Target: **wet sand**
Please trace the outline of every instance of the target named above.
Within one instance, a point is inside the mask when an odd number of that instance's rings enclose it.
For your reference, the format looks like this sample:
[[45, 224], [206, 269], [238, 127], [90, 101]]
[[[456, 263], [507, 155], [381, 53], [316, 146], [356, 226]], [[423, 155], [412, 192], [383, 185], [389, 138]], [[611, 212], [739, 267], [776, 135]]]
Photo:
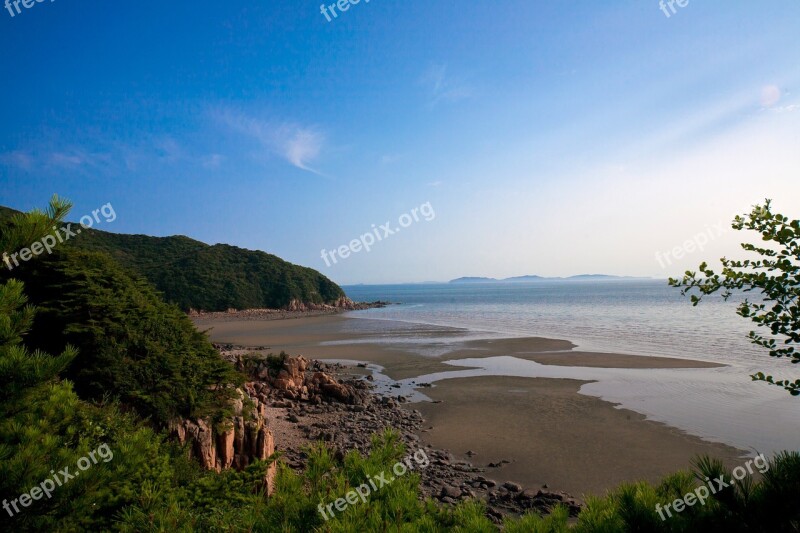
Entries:
[[[423, 442], [451, 450], [456, 457], [484, 465], [505, 459], [512, 462], [499, 468], [487, 468], [487, 477], [501, 481], [511, 480], [530, 487], [545, 484], [577, 495], [601, 493], [623, 481], [652, 480], [689, 466], [693, 456], [703, 453], [714, 455], [731, 465], [738, 465], [743, 452], [722, 444], [710, 443], [668, 426], [644, 419], [642, 415], [590, 396], [577, 394], [583, 380], [484, 376], [444, 380], [422, 392], [439, 403], [414, 403], [434, 429], [420, 433]], [[285, 351], [314, 358], [363, 361], [383, 366], [384, 374], [396, 380], [455, 370], [442, 361], [509, 355], [547, 365], [611, 368], [706, 368], [720, 366], [714, 363], [670, 358], [572, 351], [576, 346], [567, 341], [532, 337], [475, 339], [475, 333], [453, 328], [348, 318], [344, 316], [323, 316], [281, 321], [194, 319], [200, 330], [212, 328], [210, 335], [215, 342], [263, 347], [272, 352]], [[467, 450], [478, 454], [471, 458], [466, 455]]]
[[[434, 426], [423, 438], [435, 447], [450, 449], [455, 456], [483, 466], [503, 460], [512, 461], [498, 468], [487, 468], [487, 478], [515, 481], [525, 486], [540, 486], [544, 484], [579, 496], [587, 493], [600, 494], [624, 481], [646, 480], [657, 481], [665, 474], [689, 467], [689, 460], [696, 454], [713, 454], [734, 465], [739, 465], [740, 452], [727, 446], [709, 443], [662, 424], [645, 420], [642, 415], [578, 393], [582, 381], [559, 379], [497, 377], [481, 377], [440, 381], [425, 394], [442, 404], [420, 403], [415, 405], [425, 416], [427, 425]], [[465, 454], [469, 451], [477, 454], [470, 458]]]

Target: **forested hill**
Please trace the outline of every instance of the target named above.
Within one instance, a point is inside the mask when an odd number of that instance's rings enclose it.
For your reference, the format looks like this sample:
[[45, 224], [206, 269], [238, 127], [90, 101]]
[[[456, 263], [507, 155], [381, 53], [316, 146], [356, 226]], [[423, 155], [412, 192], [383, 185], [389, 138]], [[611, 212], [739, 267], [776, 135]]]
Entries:
[[[228, 309], [271, 308], [283, 308], [295, 301], [305, 304], [332, 304], [345, 295], [341, 288], [316, 270], [292, 264], [276, 256], [259, 251], [252, 251], [224, 244], [210, 245], [182, 236], [164, 237], [118, 234], [89, 229], [69, 241], [69, 245], [85, 250], [107, 253], [124, 266], [143, 276], [164, 294], [165, 299], [178, 305], [185, 310], [223, 311]], [[17, 212], [0, 206], [0, 221]]]

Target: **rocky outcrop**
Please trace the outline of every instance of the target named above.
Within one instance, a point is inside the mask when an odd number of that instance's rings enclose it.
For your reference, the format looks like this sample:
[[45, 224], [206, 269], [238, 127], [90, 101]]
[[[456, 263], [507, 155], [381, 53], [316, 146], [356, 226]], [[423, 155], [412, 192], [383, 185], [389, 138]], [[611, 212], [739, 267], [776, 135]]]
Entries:
[[[246, 393], [240, 390], [240, 399], [235, 402], [236, 415], [214, 428], [208, 420], [174, 419], [169, 425], [168, 430], [171, 436], [182, 444], [190, 442], [190, 454], [198, 460], [205, 468], [219, 471], [230, 468], [241, 470], [257, 460], [268, 460], [275, 451], [274, 439], [264, 414], [264, 405], [250, 397], [251, 409], [242, 410]], [[264, 479], [268, 494], [272, 492], [276, 467], [274, 462], [268, 468]]]
[[[508, 460], [502, 459], [478, 465], [472, 462], [477, 454], [468, 450], [465, 455], [472, 460], [460, 460], [447, 450], [438, 450], [422, 443], [419, 435], [433, 428], [425, 425], [421, 411], [404, 406], [403, 396], [388, 397], [369, 394], [361, 404], [350, 405], [332, 400], [318, 405], [302, 400], [283, 400], [272, 403], [285, 414], [276, 417], [294, 425], [308, 443], [324, 441], [337, 460], [342, 460], [348, 450], [357, 450], [365, 455], [372, 447], [371, 436], [392, 427], [409, 452], [424, 449], [429, 461], [429, 465], [419, 470], [422, 494], [445, 504], [453, 504], [470, 499], [485, 501], [487, 517], [500, 525], [506, 515], [518, 516], [530, 511], [548, 513], [558, 504], [565, 505], [573, 517], [578, 514], [582, 503], [562, 492], [549, 491], [545, 485], [539, 489], [528, 489], [512, 481], [503, 481], [504, 466], [510, 464]], [[307, 457], [300, 446], [284, 449], [281, 460], [297, 471], [305, 469]], [[315, 362], [310, 360], [309, 365], [314, 366]]]
[[[390, 428], [398, 432], [400, 439], [409, 451], [423, 449], [430, 460], [429, 465], [419, 471], [422, 494], [446, 504], [454, 504], [471, 498], [485, 501], [487, 517], [500, 525], [506, 515], [520, 515], [530, 511], [547, 513], [559, 504], [567, 507], [571, 516], [577, 516], [582, 503], [564, 492], [548, 491], [546, 485], [538, 489], [527, 489], [511, 481], [491, 480], [502, 474], [502, 468], [510, 462], [503, 459], [480, 466], [468, 461], [459, 460], [447, 450], [437, 450], [421, 442], [420, 435], [433, 427], [423, 428], [424, 417], [418, 410], [401, 407], [407, 398], [400, 396], [380, 396], [371, 392], [368, 379], [336, 379], [336, 374], [345, 368], [340, 364], [311, 360], [301, 356], [293, 357], [284, 354], [265, 357], [251, 352], [245, 347], [229, 345], [220, 348], [223, 356], [249, 377], [244, 390], [260, 406], [269, 405], [275, 419], [275, 428], [284, 437], [294, 434], [303, 440], [293, 446], [282, 442], [281, 461], [299, 472], [305, 468], [307, 456], [301, 445], [324, 441], [336, 459], [342, 461], [349, 450], [357, 450], [365, 454], [372, 448], [371, 436]], [[477, 454], [467, 450], [466, 454], [470, 459]]]
[[231, 319], [270, 320], [334, 314], [346, 311], [385, 307], [390, 304], [386, 302], [354, 302], [348, 298], [342, 297], [329, 304], [318, 304], [296, 300], [291, 300], [287, 305], [280, 309], [258, 308], [239, 310], [231, 308], [226, 311], [208, 312], [193, 309], [189, 309], [188, 314], [191, 318], [202, 319], [227, 320]]
[[280, 399], [308, 402], [312, 404], [318, 404], [335, 402], [351, 405], [361, 405], [369, 394], [367, 384], [360, 380], [339, 381], [323, 371], [325, 367], [317, 361], [312, 362], [302, 356], [293, 357], [284, 354], [277, 356], [259, 357], [236, 355], [232, 356], [232, 360], [238, 369], [246, 373], [253, 380], [246, 383], [245, 388], [251, 398], [255, 398], [265, 405]]
[[[368, 394], [366, 384], [360, 381], [346, 383], [338, 381], [323, 371], [326, 366], [316, 361], [312, 362], [301, 356], [293, 357], [286, 355], [264, 357], [236, 354], [223, 354], [227, 359], [233, 363], [251, 379], [239, 391], [239, 397], [233, 402], [234, 416], [215, 427], [207, 420], [174, 419], [169, 425], [168, 430], [172, 437], [181, 443], [190, 443], [189, 451], [205, 468], [219, 471], [230, 468], [241, 470], [257, 460], [267, 460], [275, 451], [274, 439], [267, 420], [267, 406], [286, 400], [307, 402], [311, 404], [339, 403], [350, 405], [361, 405]], [[276, 467], [274, 463], [269, 466], [265, 478], [268, 493], [272, 492]]]
[[330, 304], [317, 304], [298, 301], [300, 300], [291, 300], [285, 309], [289, 311], [309, 311], [335, 309], [346, 310], [352, 310], [363, 309], [377, 306], [377, 304], [385, 304], [384, 302], [362, 303], [357, 303], [353, 301], [348, 297], [342, 296]]

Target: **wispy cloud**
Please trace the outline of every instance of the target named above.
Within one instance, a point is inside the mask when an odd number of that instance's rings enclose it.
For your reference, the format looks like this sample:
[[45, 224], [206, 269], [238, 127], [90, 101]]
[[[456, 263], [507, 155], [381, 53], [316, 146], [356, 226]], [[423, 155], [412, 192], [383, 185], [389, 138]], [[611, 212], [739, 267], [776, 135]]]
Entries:
[[0, 155], [0, 164], [12, 167], [25, 171], [58, 171], [71, 170], [85, 172], [93, 172], [106, 169], [111, 165], [113, 158], [110, 153], [98, 151], [90, 151], [80, 147], [72, 146], [62, 146], [58, 147], [51, 147], [37, 150], [21, 149]]
[[25, 171], [29, 171], [33, 168], [34, 162], [33, 157], [28, 153], [20, 150], [2, 153], [0, 153], [0, 165], [14, 167]]
[[217, 168], [224, 162], [225, 158], [223, 155], [214, 153], [206, 156], [202, 159], [202, 164], [204, 168]]
[[245, 134], [255, 139], [265, 148], [271, 152], [280, 156], [297, 168], [322, 176], [323, 174], [310, 166], [319, 156], [325, 143], [325, 135], [315, 126], [305, 126], [287, 122], [277, 124], [252, 117], [239, 112], [227, 110], [216, 115], [222, 122], [235, 131]]
[[784, 101], [786, 97], [792, 96], [790, 92], [783, 90], [778, 85], [765, 85], [761, 90], [760, 103], [763, 110], [778, 113], [790, 113], [800, 110], [800, 104], [796, 103], [781, 105], [777, 105]]
[[48, 172], [52, 173], [75, 172], [84, 174], [101, 172], [108, 169], [112, 164], [113, 158], [110, 153], [93, 152], [72, 146], [60, 146], [35, 149], [23, 148], [0, 154], [0, 166], [26, 172]]
[[166, 165], [180, 165], [191, 168], [214, 168], [222, 163], [225, 157], [218, 153], [204, 154], [202, 150], [194, 149], [168, 135], [157, 137], [147, 134], [141, 139], [135, 142], [122, 142], [112, 139], [85, 138], [67, 141], [65, 135], [39, 142], [36, 146], [22, 146], [12, 151], [0, 153], [0, 166], [6, 167], [25, 172], [66, 173], [74, 173], [91, 176], [117, 176], [124, 172], [137, 172], [155, 168], [162, 168]]
[[791, 112], [800, 111], [800, 104], [792, 104], [790, 105], [777, 107], [773, 108], [774, 111], [782, 113], [786, 113]]
[[298, 168], [319, 174], [319, 172], [309, 167], [308, 163], [318, 157], [324, 141], [324, 135], [313, 129], [303, 128], [296, 126], [284, 126], [278, 137], [278, 143], [282, 146], [284, 155], [289, 162]]
[[106, 172], [114, 173], [118, 167], [118, 155], [111, 146], [95, 145], [90, 146], [82, 144], [69, 144], [63, 147], [55, 145], [47, 151], [43, 151], [39, 157], [43, 166], [49, 170], [58, 169], [77, 170], [89, 174], [93, 174]]
[[454, 80], [452, 76], [448, 75], [448, 69], [447, 65], [434, 65], [427, 70], [421, 78], [420, 83], [430, 91], [431, 105], [435, 105], [441, 102], [451, 103], [472, 97], [473, 90], [465, 84], [462, 80]]
[[158, 158], [164, 162], [173, 163], [183, 160], [186, 156], [185, 152], [181, 145], [176, 140], [171, 137], [158, 138], [154, 143], [154, 147]]
[[57, 152], [49, 154], [49, 163], [57, 167], [80, 167], [87, 163], [88, 160], [84, 154], [73, 152], [69, 153], [61, 152]]

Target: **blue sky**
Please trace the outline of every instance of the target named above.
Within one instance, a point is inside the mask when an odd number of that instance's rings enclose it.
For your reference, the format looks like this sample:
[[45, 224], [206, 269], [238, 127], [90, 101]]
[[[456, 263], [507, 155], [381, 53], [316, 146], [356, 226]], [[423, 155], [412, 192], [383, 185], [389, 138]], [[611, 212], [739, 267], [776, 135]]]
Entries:
[[[317, 2], [115, 2], [57, 0], [35, 4], [13, 16], [0, 10], [0, 203], [23, 210], [43, 205], [53, 192], [74, 200], [73, 220], [110, 201], [118, 215], [108, 231], [161, 235], [183, 234], [209, 243], [222, 242], [265, 251], [317, 269], [341, 284], [444, 280], [461, 276], [568, 275], [596, 272], [664, 277], [736, 250], [739, 235], [729, 231], [665, 267], [655, 258], [769, 196], [786, 215], [797, 215], [800, 186], [800, 4], [794, 0], [777, 0], [764, 3], [693, 0], [667, 18], [656, 0], [588, 2], [364, 0], [328, 23]], [[436, 219], [419, 222], [328, 268], [319, 252], [336, 248], [429, 201]]]

